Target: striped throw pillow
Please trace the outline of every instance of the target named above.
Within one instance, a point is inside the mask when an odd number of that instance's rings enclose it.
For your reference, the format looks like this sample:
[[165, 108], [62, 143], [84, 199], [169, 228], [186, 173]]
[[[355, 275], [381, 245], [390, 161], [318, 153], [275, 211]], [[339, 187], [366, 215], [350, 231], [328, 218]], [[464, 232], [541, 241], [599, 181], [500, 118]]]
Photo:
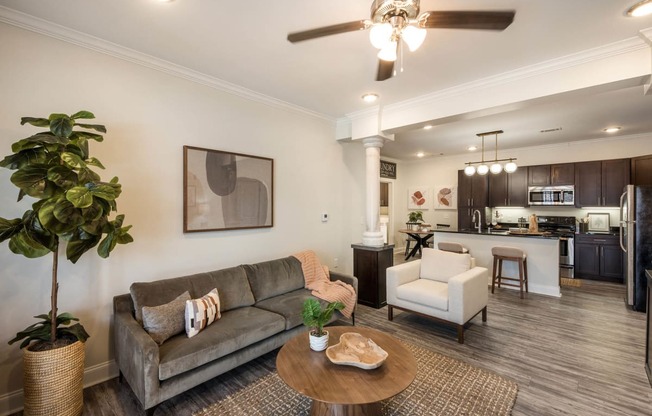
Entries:
[[195, 336], [213, 322], [221, 317], [219, 295], [217, 289], [213, 289], [209, 293], [198, 299], [187, 300], [185, 308], [185, 325], [186, 333], [189, 338]]

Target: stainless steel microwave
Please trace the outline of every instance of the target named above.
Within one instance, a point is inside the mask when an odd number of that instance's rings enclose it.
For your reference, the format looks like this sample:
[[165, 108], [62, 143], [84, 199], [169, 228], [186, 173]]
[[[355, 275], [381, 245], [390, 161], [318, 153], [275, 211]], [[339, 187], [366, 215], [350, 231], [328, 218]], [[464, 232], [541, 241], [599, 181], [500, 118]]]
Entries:
[[533, 187], [528, 187], [528, 199], [529, 205], [570, 206], [574, 205], [574, 185], [568, 185], [566, 186], [555, 186]]

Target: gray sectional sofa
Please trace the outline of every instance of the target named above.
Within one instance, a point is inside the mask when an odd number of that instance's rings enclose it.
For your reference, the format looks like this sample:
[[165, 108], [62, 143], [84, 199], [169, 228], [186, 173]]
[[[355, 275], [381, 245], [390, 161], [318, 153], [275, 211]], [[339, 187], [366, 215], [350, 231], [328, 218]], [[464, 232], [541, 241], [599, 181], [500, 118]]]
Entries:
[[[168, 399], [283, 345], [286, 341], [307, 329], [302, 323], [301, 312], [303, 301], [312, 295], [304, 287], [304, 279], [300, 263], [294, 256], [270, 261], [170, 279], [132, 284], [130, 293], [114, 297], [114, 334], [115, 356], [120, 372], [120, 378], [127, 381], [147, 413], [152, 414], [157, 405]], [[168, 303], [187, 290], [194, 299], [202, 296], [217, 287], [220, 298], [221, 318], [192, 338], [183, 333], [174, 336], [159, 346], [143, 328], [139, 320], [143, 306], [155, 306]], [[351, 284], [357, 292], [357, 279], [353, 276], [331, 272], [331, 280], [339, 280]], [[338, 311], [332, 320], [342, 318]]]

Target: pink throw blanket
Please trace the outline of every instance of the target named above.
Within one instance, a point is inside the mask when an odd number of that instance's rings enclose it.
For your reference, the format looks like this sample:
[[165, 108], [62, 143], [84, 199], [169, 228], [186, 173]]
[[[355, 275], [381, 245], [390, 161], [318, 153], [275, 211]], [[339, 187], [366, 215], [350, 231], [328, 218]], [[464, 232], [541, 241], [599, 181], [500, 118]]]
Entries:
[[354, 309], [357, 299], [354, 288], [348, 284], [338, 280], [334, 282], [330, 280], [330, 275], [327, 266], [321, 264], [315, 253], [311, 249], [292, 255], [301, 262], [306, 288], [312, 291], [312, 295], [329, 302], [341, 301], [346, 307], [341, 311], [345, 317], [350, 318]]

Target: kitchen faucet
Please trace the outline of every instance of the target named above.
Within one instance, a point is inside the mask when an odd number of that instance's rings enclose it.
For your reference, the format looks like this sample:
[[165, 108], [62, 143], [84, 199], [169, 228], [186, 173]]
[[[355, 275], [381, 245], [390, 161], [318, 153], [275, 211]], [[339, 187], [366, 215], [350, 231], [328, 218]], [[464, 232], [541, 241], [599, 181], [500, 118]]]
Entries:
[[[478, 231], [478, 233], [481, 233], [481, 215], [480, 211], [476, 209], [476, 210], [473, 211], [472, 217], [472, 221], [474, 225], [474, 227], [476, 227]], [[476, 223], [475, 218], [477, 212], [477, 226]]]

